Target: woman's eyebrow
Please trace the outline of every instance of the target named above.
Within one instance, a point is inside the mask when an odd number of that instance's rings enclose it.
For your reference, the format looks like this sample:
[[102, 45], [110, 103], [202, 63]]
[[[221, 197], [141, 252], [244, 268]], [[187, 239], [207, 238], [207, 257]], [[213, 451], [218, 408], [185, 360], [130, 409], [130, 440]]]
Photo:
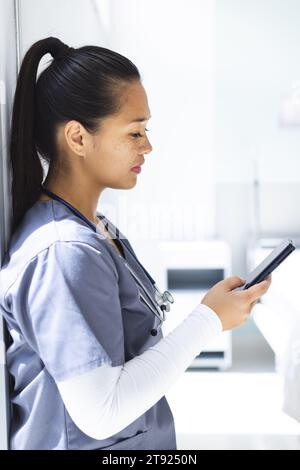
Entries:
[[130, 123], [135, 122], [141, 122], [149, 120], [151, 117], [150, 115], [147, 119], [147, 117], [143, 117], [137, 118], [131, 121], [130, 122]]

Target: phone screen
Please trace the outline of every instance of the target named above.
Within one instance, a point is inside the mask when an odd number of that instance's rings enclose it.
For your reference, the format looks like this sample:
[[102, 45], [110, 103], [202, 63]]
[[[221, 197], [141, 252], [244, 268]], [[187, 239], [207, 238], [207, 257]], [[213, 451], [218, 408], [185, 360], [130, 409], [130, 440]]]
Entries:
[[286, 240], [272, 250], [272, 251], [250, 274], [247, 279], [245, 284], [244, 289], [247, 289], [253, 285], [262, 281], [278, 266], [282, 263], [291, 252], [295, 250], [295, 247], [292, 240]]

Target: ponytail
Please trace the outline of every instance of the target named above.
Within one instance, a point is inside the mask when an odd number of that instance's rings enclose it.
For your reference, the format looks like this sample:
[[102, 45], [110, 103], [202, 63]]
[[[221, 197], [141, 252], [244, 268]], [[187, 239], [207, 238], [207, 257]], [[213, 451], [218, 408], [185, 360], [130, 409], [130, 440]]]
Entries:
[[[38, 199], [40, 192], [40, 186], [43, 181], [43, 167], [40, 157], [52, 165], [65, 164], [59, 160], [55, 136], [58, 125], [73, 119], [79, 121], [90, 133], [98, 132], [102, 119], [118, 111], [120, 104], [120, 92], [122, 83], [141, 79], [138, 69], [130, 60], [114, 51], [97, 46], [85, 46], [75, 49], [65, 44], [57, 38], [49, 37], [36, 42], [30, 47], [23, 59], [17, 81], [14, 99], [11, 125], [10, 154], [12, 173], [12, 206], [13, 212], [12, 233], [18, 227], [26, 212]], [[40, 60], [46, 53], [50, 53], [54, 59], [36, 80]]]

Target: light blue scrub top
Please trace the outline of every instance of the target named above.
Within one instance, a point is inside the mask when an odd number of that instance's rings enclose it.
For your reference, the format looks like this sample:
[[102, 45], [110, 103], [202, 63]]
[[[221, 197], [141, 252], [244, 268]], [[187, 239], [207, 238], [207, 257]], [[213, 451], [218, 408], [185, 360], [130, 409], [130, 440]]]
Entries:
[[[56, 381], [67, 379], [105, 364], [120, 366], [156, 343], [162, 336], [161, 330], [155, 337], [149, 334], [154, 325], [154, 315], [140, 298], [138, 288], [135, 281], [124, 264], [124, 259], [99, 231], [95, 232], [61, 203], [52, 199], [37, 202], [27, 211], [19, 227], [13, 235], [1, 269], [0, 308], [8, 324], [13, 341], [7, 352], [8, 368], [14, 379], [14, 389], [11, 395], [13, 410], [10, 438], [10, 449], [121, 449], [177, 449], [173, 416], [165, 397], [161, 399], [150, 409], [120, 432], [104, 440], [95, 440], [84, 433], [74, 424], [65, 407], [56, 385]], [[127, 250], [125, 258], [148, 288], [153, 291], [152, 284]], [[115, 230], [114, 224], [104, 218], [110, 229]]]

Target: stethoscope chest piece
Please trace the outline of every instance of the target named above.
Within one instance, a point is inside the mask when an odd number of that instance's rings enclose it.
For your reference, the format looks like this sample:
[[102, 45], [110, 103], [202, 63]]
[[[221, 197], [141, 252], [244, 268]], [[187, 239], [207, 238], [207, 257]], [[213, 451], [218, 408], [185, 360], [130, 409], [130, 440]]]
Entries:
[[169, 291], [165, 291], [162, 293], [158, 288], [155, 282], [151, 283], [154, 289], [154, 292], [150, 292], [137, 274], [127, 262], [124, 262], [125, 265], [138, 285], [140, 297], [153, 313], [159, 322], [157, 326], [150, 331], [151, 335], [156, 336], [158, 332], [166, 318], [166, 312], [170, 312], [170, 306], [174, 301], [173, 297]]

